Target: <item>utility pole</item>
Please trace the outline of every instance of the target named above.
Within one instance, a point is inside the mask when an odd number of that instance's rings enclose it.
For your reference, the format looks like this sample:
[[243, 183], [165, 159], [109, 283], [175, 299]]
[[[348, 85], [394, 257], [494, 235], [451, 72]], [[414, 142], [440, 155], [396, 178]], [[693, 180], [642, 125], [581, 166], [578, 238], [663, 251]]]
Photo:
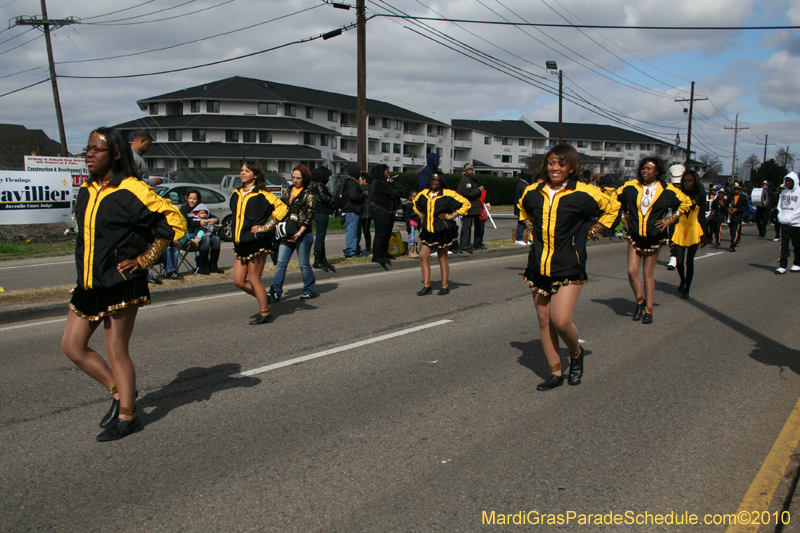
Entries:
[[738, 127], [738, 114], [737, 112], [735, 122], [734, 128], [726, 127], [724, 128], [728, 130], [733, 129], [734, 131], [734, 137], [733, 152], [732, 165], [731, 178], [734, 182], [736, 178], [734, 174], [735, 170], [736, 153], [738, 130], [750, 129], [747, 127]]
[[691, 156], [691, 130], [692, 126], [693, 106], [693, 102], [696, 101], [708, 100], [708, 98], [695, 98], [694, 95], [695, 82], [693, 81], [691, 82], [690, 99], [675, 99], [675, 102], [689, 102], [689, 111], [688, 128], [687, 139], [686, 162], [687, 164]]
[[367, 123], [366, 100], [366, 35], [365, 0], [357, 0], [356, 6], [357, 8], [357, 141], [358, 147], [357, 151], [358, 163], [362, 171], [367, 172]]
[[562, 113], [563, 91], [563, 86], [562, 79], [563, 71], [559, 69], [559, 140], [559, 144], [563, 144], [563, 130]]
[[15, 21], [15, 25], [26, 25], [39, 27], [43, 30], [45, 37], [51, 81], [53, 92], [62, 153], [64, 157], [68, 156], [66, 137], [62, 114], [52, 49], [50, 33], [50, 26], [54, 26], [54, 29], [63, 26], [80, 22], [72, 17], [65, 19], [48, 19], [45, 0], [41, 0], [41, 5], [42, 15], [41, 19], [34, 17], [17, 17]]
[[763, 162], [766, 163], [767, 147], [769, 145], [773, 145], [776, 143], [768, 143], [768, 135], [765, 135], [765, 142], [763, 143], [755, 143], [758, 145], [764, 144], [764, 151]]

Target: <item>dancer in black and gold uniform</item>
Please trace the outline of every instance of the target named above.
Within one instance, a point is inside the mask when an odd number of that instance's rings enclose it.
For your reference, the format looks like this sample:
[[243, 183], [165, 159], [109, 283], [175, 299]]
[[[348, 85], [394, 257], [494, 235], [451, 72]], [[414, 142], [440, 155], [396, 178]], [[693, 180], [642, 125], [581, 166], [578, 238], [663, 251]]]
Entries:
[[706, 193], [700, 182], [698, 174], [692, 170], [688, 170], [682, 176], [679, 190], [689, 197], [692, 203], [689, 211], [679, 218], [678, 222], [674, 227], [672, 239], [673, 248], [677, 262], [677, 269], [680, 279], [678, 290], [684, 300], [689, 298], [694, 269], [694, 259], [704, 233], [703, 228], [705, 224], [705, 214], [707, 207]]
[[547, 177], [545, 181], [527, 187], [519, 202], [520, 218], [529, 228], [533, 243], [524, 277], [532, 291], [539, 327], [541, 341], [552, 375], [550, 379], [537, 386], [538, 390], [547, 391], [564, 384], [559, 353], [559, 337], [565, 342], [570, 354], [569, 385], [580, 385], [583, 372], [583, 348], [578, 345], [578, 331], [573, 321], [573, 315], [582, 287], [588, 280], [586, 273], [586, 243], [605, 227], [611, 227], [620, 209], [615, 198], [605, 195], [599, 188], [578, 181], [580, 157], [577, 151], [570, 145], [557, 145], [546, 154], [541, 173]]
[[[647, 324], [652, 323], [652, 318], [655, 288], [654, 272], [661, 247], [667, 240], [666, 228], [675, 223], [682, 214], [688, 211], [691, 206], [691, 200], [671, 184], [667, 184], [664, 180], [665, 169], [661, 161], [653, 157], [645, 157], [639, 164], [638, 179], [630, 181], [617, 190], [617, 197], [620, 202], [626, 229], [625, 238], [628, 242], [627, 261], [628, 279], [635, 296], [637, 305], [632, 319]], [[643, 263], [644, 291], [639, 274], [639, 269]], [[672, 214], [667, 216], [668, 210], [672, 210]]]
[[419, 215], [422, 225], [419, 235], [421, 266], [424, 283], [424, 287], [416, 294], [423, 296], [432, 292], [430, 276], [430, 256], [433, 248], [437, 248], [437, 253], [442, 281], [438, 295], [444, 295], [449, 294], [448, 280], [449, 276], [449, 265], [447, 257], [449, 246], [458, 239], [458, 227], [454, 221], [459, 215], [463, 216], [467, 214], [471, 205], [467, 199], [450, 189], [445, 189], [444, 175], [438, 169], [431, 175], [429, 188], [419, 192], [413, 203], [413, 209]]
[[244, 161], [240, 171], [242, 186], [231, 193], [230, 207], [235, 216], [233, 229], [235, 260], [233, 274], [234, 285], [256, 298], [260, 307], [259, 313], [253, 315], [250, 325], [257, 325], [271, 322], [268, 296], [261, 279], [267, 255], [277, 246], [274, 239], [272, 230], [288, 213], [288, 207], [274, 195], [265, 190], [266, 180], [262, 165], [256, 161]]
[[[129, 344], [139, 306], [150, 304], [150, 297], [146, 275], [149, 268], [172, 242], [183, 237], [186, 230], [185, 219], [176, 206], [159, 196], [141, 180], [129, 146], [118, 132], [110, 128], [99, 128], [90, 135], [85, 152], [90, 178], [80, 189], [75, 204], [75, 218], [78, 228], [75, 252], [78, 280], [72, 296], [62, 341], [62, 350], [80, 369], [106, 387], [113, 397], [111, 407], [99, 424], [105, 430], [96, 437], [99, 442], [117, 440], [142, 429], [142, 423], [135, 417], [136, 372], [129, 354]], [[87, 342], [103, 322], [106, 352], [110, 366]]]

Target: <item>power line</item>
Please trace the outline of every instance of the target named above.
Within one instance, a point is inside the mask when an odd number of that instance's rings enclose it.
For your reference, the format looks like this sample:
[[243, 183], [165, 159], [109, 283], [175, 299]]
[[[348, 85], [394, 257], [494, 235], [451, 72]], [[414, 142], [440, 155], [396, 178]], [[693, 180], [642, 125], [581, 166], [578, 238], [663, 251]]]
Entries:
[[[231, 3], [236, 0], [226, 0], [218, 4], [194, 11], [160, 19], [135, 22], [129, 22], [122, 24], [111, 22], [103, 22], [89, 23], [88, 25], [108, 26], [111, 25], [128, 25], [147, 24], [157, 22], [173, 20], [210, 10]], [[194, 0], [189, 0], [193, 2]]]
[[95, 25], [104, 24], [110, 24], [132, 20], [155, 14], [161, 13], [167, 11], [175, 9], [196, 1], [197, 0], [188, 0], [180, 4], [162, 9], [140, 15], [135, 16], [116, 20], [95, 22], [96, 23], [89, 23]]
[[48, 78], [32, 84], [3, 94], [0, 94], [0, 97], [3, 97], [35, 86], [44, 83], [51, 80]]
[[520, 26], [566, 28], [613, 29], [659, 30], [702, 31], [714, 31], [767, 30], [800, 29], [800, 26], [705, 26], [701, 27], [695, 26], [638, 26], [602, 25], [580, 25], [566, 24], [519, 22], [510, 22], [464, 19], [425, 17], [407, 15], [377, 14], [381, 17], [444, 22], [455, 22], [467, 24], [476, 24], [510, 26]]
[[157, 0], [148, 0], [136, 5], [127, 7], [123, 9], [107, 13], [100, 15], [96, 15], [91, 17], [83, 18], [82, 21], [90, 20], [107, 16], [135, 9], [144, 5], [152, 3]]

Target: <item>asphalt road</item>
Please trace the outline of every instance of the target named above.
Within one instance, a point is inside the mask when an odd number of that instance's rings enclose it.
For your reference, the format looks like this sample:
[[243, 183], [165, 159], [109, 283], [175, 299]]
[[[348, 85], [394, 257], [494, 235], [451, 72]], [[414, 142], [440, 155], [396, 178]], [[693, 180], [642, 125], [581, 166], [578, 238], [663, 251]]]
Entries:
[[[589, 284], [584, 287], [575, 318], [587, 352], [584, 384], [541, 393], [534, 386], [549, 375], [539, 340], [530, 292], [520, 279], [524, 255], [452, 264], [450, 296], [416, 297], [421, 277], [417, 268], [320, 282], [317, 300], [300, 301], [300, 286], [288, 286], [288, 297], [273, 306], [275, 323], [252, 328], [246, 317], [258, 309], [252, 298], [236, 293], [153, 305], [140, 311], [132, 343], [144, 431], [115, 443], [96, 443], [97, 425], [109, 402], [103, 388], [75, 369], [59, 349], [63, 318], [0, 327], [0, 445], [0, 531], [426, 531], [511, 531], [520, 527], [485, 525], [483, 513], [528, 513], [734, 513], [800, 395], [800, 341], [797, 336], [797, 274], [773, 275], [777, 243], [756, 239], [750, 231], [736, 254], [712, 247], [700, 250], [691, 300], [676, 297], [677, 275], [658, 265], [654, 324], [630, 321], [634, 302], [626, 279], [624, 244], [589, 248]], [[577, 526], [521, 528], [544, 531], [723, 531], [725, 527]], [[265, 367], [305, 356], [320, 356], [286, 366]], [[263, 370], [240, 379], [228, 376], [253, 369]], [[102, 352], [101, 331], [92, 344]]]
[[[54, 286], [74, 285], [76, 281], [75, 261], [72, 255], [41, 257], [29, 259], [6, 261], [0, 262], [0, 286], [6, 291], [14, 291]], [[485, 240], [510, 239], [512, 228], [516, 226], [516, 221], [511, 218], [502, 218], [498, 217], [495, 221], [499, 229], [494, 229], [488, 222], [485, 233]], [[326, 249], [329, 257], [343, 255], [345, 236], [343, 231], [336, 231], [328, 234], [326, 238]], [[232, 267], [234, 262], [233, 248], [232, 243], [223, 243], [219, 263], [222, 268]], [[408, 241], [404, 223], [395, 223], [395, 231], [401, 231], [405, 240]], [[185, 269], [181, 269], [181, 273], [186, 273]], [[372, 233], [374, 237], [374, 227]], [[362, 247], [364, 242], [362, 237]]]

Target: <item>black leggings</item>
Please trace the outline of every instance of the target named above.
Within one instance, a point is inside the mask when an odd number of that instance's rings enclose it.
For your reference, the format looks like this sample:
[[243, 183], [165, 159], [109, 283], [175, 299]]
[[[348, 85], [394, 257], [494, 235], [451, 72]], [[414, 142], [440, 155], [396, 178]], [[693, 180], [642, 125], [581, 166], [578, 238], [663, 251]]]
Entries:
[[673, 250], [677, 261], [677, 266], [676, 268], [682, 284], [684, 283], [685, 291], [688, 292], [693, 278], [694, 270], [694, 259], [699, 246], [699, 243], [688, 247], [684, 247], [676, 245], [673, 246]]

